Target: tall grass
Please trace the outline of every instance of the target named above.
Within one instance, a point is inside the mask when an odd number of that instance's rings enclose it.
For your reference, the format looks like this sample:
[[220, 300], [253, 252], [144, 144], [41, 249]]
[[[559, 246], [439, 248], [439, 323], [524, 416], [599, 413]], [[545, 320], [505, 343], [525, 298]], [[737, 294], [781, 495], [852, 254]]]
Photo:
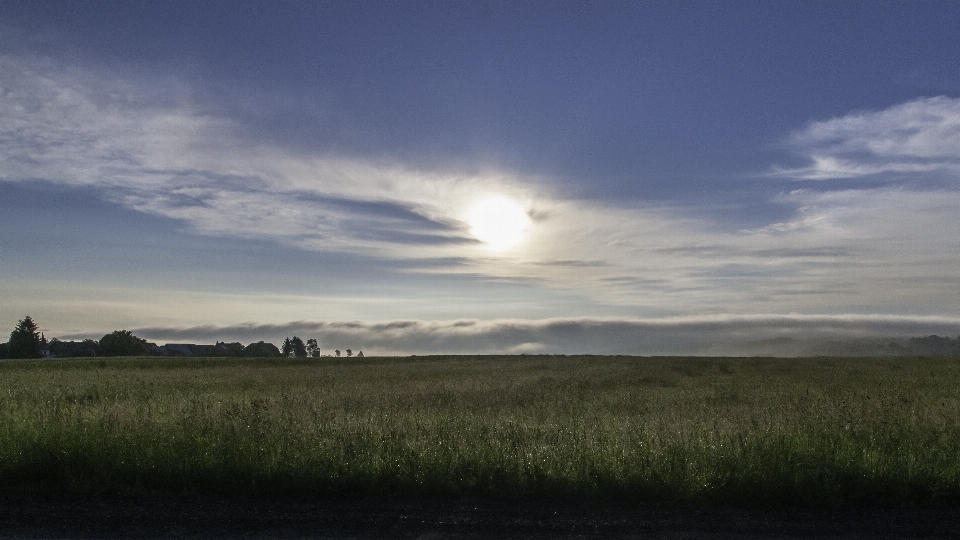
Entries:
[[143, 359], [12, 362], [0, 364], [0, 485], [12, 489], [121, 493], [234, 493], [460, 497], [738, 503], [765, 502], [811, 504], [960, 502], [960, 359], [734, 359], [583, 357], [428, 357], [397, 359], [247, 360]]

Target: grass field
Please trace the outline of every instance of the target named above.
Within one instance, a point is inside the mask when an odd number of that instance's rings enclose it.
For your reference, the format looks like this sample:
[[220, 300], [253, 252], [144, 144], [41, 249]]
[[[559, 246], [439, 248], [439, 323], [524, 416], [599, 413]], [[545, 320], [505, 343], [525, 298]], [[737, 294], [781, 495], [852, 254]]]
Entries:
[[960, 358], [838, 359], [748, 359], [496, 356], [342, 359], [98, 359], [0, 362], [0, 485], [13, 490], [113, 493], [216, 493], [349, 495], [397, 497], [477, 497], [531, 500], [568, 499], [696, 503], [891, 504], [960, 503]]

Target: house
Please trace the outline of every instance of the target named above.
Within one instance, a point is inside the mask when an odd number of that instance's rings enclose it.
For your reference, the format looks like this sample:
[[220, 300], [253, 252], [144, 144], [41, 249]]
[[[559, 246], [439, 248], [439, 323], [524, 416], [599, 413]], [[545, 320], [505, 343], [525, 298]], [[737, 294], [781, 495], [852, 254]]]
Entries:
[[205, 345], [168, 343], [168, 344], [158, 347], [155, 353], [164, 356], [178, 356], [195, 357], [218, 356], [222, 354], [220, 349], [213, 345]]
[[151, 349], [154, 355], [165, 356], [204, 357], [242, 356], [243, 348], [239, 343], [232, 343], [218, 342], [214, 345], [205, 345], [178, 343], [169, 343], [162, 346], [158, 346], [151, 344]]
[[49, 344], [49, 351], [50, 357], [60, 358], [75, 357], [93, 357], [99, 355], [99, 346], [96, 341], [89, 339], [81, 341], [63, 341], [56, 339], [52, 339]]

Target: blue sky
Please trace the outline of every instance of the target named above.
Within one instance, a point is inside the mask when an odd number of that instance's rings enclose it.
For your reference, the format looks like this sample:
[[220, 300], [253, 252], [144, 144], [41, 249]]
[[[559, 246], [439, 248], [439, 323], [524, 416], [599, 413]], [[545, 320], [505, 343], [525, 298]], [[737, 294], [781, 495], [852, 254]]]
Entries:
[[[280, 340], [287, 332], [318, 333], [322, 344], [387, 353], [450, 352], [600, 352], [648, 344], [651, 354], [698, 328], [720, 324], [727, 339], [803, 335], [960, 334], [960, 39], [960, 4], [950, 2], [3, 2], [0, 7], [0, 320], [11, 326], [29, 312], [49, 335], [80, 338], [128, 327], [156, 341]], [[557, 327], [583, 340], [551, 339]]]

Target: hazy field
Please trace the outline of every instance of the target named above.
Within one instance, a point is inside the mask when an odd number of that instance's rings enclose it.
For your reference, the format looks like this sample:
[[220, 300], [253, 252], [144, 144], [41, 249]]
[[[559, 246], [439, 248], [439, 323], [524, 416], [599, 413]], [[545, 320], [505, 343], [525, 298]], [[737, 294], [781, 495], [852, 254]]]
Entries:
[[836, 359], [717, 359], [519, 356], [280, 360], [114, 359], [0, 362], [0, 484], [8, 489], [119, 493], [256, 493], [519, 498], [529, 500], [553, 498], [736, 503], [765, 502], [826, 504], [960, 502], [960, 358]]

